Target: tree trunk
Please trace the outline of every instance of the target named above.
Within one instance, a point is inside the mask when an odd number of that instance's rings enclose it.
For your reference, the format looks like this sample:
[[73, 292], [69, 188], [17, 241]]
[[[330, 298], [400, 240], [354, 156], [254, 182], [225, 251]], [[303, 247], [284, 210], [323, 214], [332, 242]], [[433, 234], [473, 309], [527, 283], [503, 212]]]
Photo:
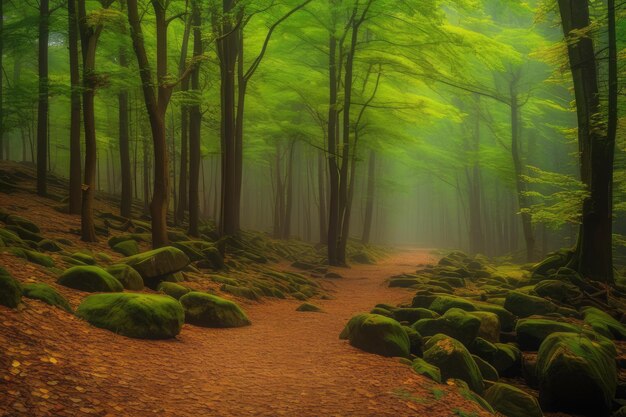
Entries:
[[366, 202], [363, 232], [362, 239], [362, 243], [366, 245], [370, 243], [370, 239], [372, 223], [373, 213], [376, 172], [376, 152], [372, 149], [370, 151], [367, 182]]
[[[120, 215], [127, 218], [131, 218], [132, 202], [133, 199], [132, 194], [131, 164], [130, 157], [129, 128], [129, 106], [128, 108], [129, 92], [125, 89], [118, 93], [118, 103], [119, 107], [118, 111], [119, 123], [119, 143], [121, 176], [121, 188]], [[119, 52], [119, 62], [121, 67], [127, 68], [128, 64], [127, 51], [123, 45]]]
[[[612, 234], [612, 189], [614, 138], [607, 134], [606, 124], [597, 117], [601, 112], [598, 87], [597, 63], [592, 37], [576, 35], [577, 32], [590, 26], [588, 1], [558, 0], [564, 35], [568, 38], [568, 57], [573, 80], [577, 111], [579, 149], [580, 153], [581, 178], [590, 194], [583, 200], [582, 217], [575, 253], [570, 263], [583, 277], [607, 283], [613, 283]], [[614, 55], [609, 60], [610, 75], [615, 76]], [[613, 26], [609, 30], [610, 40], [615, 40]], [[609, 86], [616, 86], [615, 79], [609, 79]], [[616, 102], [610, 98], [611, 104]]]
[[78, 43], [79, 39], [76, 0], [68, 0], [68, 32], [69, 54], [69, 64], [71, 88], [70, 121], [70, 159], [69, 182], [69, 214], [80, 214], [82, 201], [81, 178], [81, 106], [79, 54]]
[[[328, 261], [329, 265], [339, 265], [338, 255], [337, 251], [338, 247], [339, 231], [339, 174], [337, 160], [337, 136], [338, 114], [337, 108], [338, 100], [337, 49], [338, 42], [333, 29], [330, 34], [329, 39], [329, 103], [328, 126], [328, 145], [329, 193], [328, 241]], [[335, 1], [331, 0], [331, 8]]]
[[[188, 146], [189, 124], [189, 109], [187, 104], [183, 103], [181, 106], [181, 137], [180, 160], [180, 169], [178, 191], [178, 198], [177, 207], [175, 213], [175, 218], [176, 222], [182, 224], [184, 221], [185, 212], [188, 208], [188, 201], [190, 196], [188, 193], [188, 171], [189, 167], [188, 161], [189, 157]], [[186, 68], [188, 45], [191, 29], [191, 18], [186, 21], [183, 37], [179, 65], [179, 75], [182, 76]], [[187, 92], [189, 88], [189, 79], [185, 78], [181, 84], [181, 92]]]
[[326, 214], [327, 216], [326, 199], [326, 194], [325, 181], [326, 183], [325, 172], [324, 155], [321, 150], [318, 154], [318, 182], [319, 212], [319, 242], [326, 245], [328, 242]]
[[48, 143], [48, 109], [49, 105], [48, 88], [48, 52], [49, 30], [49, 0], [40, 0], [39, 15], [39, 31], [38, 54], [38, 80], [39, 84], [38, 91], [37, 139], [37, 194], [44, 197], [47, 193]]
[[291, 223], [293, 203], [293, 161], [295, 145], [295, 140], [291, 140], [289, 147], [289, 155], [287, 161], [286, 179], [285, 180], [286, 184], [285, 197], [284, 214], [282, 228], [282, 239], [289, 239], [291, 234]]
[[[202, 115], [200, 109], [200, 103], [196, 102], [189, 108], [190, 116], [189, 148], [190, 152], [189, 193], [189, 235], [199, 237], [199, 183], [201, 159], [201, 121]], [[199, 0], [194, 0], [192, 4], [192, 15], [194, 31], [193, 53], [195, 58], [199, 58], [203, 52], [201, 25], [201, 17]], [[196, 61], [191, 77], [191, 87], [196, 93], [200, 94], [200, 63]]]
[[[2, 73], [0, 73], [0, 160], [3, 160], [5, 158], [4, 153], [4, 136], [5, 128], [3, 107], [4, 97], [3, 92], [3, 88], [4, 78]], [[3, 28], [4, 24], [4, 16], [3, 9], [4, 1], [0, 1], [0, 72], [3, 68], [4, 38]]]

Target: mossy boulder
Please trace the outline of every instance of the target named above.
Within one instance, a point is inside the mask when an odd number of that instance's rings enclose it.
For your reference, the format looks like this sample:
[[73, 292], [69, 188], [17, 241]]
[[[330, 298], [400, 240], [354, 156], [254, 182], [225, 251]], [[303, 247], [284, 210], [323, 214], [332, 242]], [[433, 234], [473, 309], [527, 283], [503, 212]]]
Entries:
[[552, 334], [545, 339], [540, 348], [537, 357], [536, 371], [539, 382], [539, 391], [540, 403], [545, 410], [568, 412], [589, 416], [604, 416], [610, 413], [617, 386], [617, 371], [614, 350], [602, 343], [591, 339], [579, 333], [564, 333], [558, 332]]
[[510, 291], [506, 298], [504, 307], [512, 313], [521, 318], [527, 317], [533, 315], [543, 315], [556, 312], [558, 308], [555, 304], [546, 299], [517, 291]]
[[8, 246], [21, 246], [25, 244], [21, 237], [12, 231], [5, 228], [0, 228], [0, 239]]
[[471, 353], [476, 355], [491, 363], [493, 360], [498, 350], [497, 346], [495, 344], [480, 337], [476, 337], [468, 348]]
[[113, 250], [125, 256], [131, 256], [135, 255], [139, 253], [139, 247], [138, 243], [134, 240], [128, 240], [118, 243], [112, 247], [112, 251]]
[[38, 249], [38, 250], [42, 251], [53, 252], [59, 252], [63, 250], [63, 249], [56, 241], [49, 239], [44, 239], [37, 243]]
[[137, 270], [144, 279], [148, 278], [153, 279], [180, 271], [186, 267], [189, 263], [189, 259], [185, 253], [175, 247], [169, 246], [164, 247], [137, 254], [123, 259], [123, 262]]
[[54, 288], [44, 283], [29, 283], [22, 286], [22, 295], [27, 298], [40, 300], [50, 305], [58, 307], [70, 313], [74, 313], [67, 299], [56, 291]]
[[321, 312], [322, 310], [321, 308], [313, 304], [309, 303], [302, 303], [297, 309], [296, 307], [296, 311], [303, 312]]
[[414, 359], [411, 365], [413, 371], [418, 374], [426, 376], [438, 383], [442, 383], [441, 377], [441, 373], [438, 367], [434, 366], [427, 362], [423, 359], [418, 357], [419, 358]]
[[41, 231], [39, 227], [33, 222], [20, 216], [14, 215], [10, 215], [3, 221], [8, 225], [15, 225], [27, 230], [33, 233], [40, 233]]
[[393, 308], [391, 311], [394, 319], [400, 322], [407, 322], [412, 324], [419, 320], [424, 319], [431, 319], [440, 317], [440, 315], [434, 311], [423, 308]]
[[541, 281], [534, 286], [534, 292], [541, 297], [547, 297], [558, 301], [563, 302], [580, 297], [582, 293], [578, 287], [567, 282], [560, 280], [547, 279]]
[[417, 356], [421, 356], [423, 353], [423, 339], [422, 335], [411, 327], [407, 326], [403, 326], [403, 327], [407, 334], [409, 338], [410, 344], [410, 353]]
[[393, 356], [408, 357], [410, 353], [410, 339], [402, 325], [391, 318], [375, 314], [360, 314], [351, 318], [340, 335], [341, 339], [348, 340], [351, 345], [364, 351], [385, 356]]
[[624, 325], [608, 314], [594, 307], [586, 307], [582, 309], [584, 321], [593, 328], [594, 331], [610, 339], [622, 340], [626, 340], [626, 327]]
[[[497, 315], [499, 319], [500, 323], [501, 330], [506, 332], [511, 331], [514, 329], [517, 320], [517, 316], [512, 313], [506, 309], [501, 305], [495, 304], [495, 299], [491, 299], [487, 302], [474, 301], [474, 305], [477, 311], [484, 311], [493, 313]], [[502, 299], [502, 303], [503, 305], [506, 299]]]
[[447, 335], [459, 341], [468, 347], [478, 334], [481, 323], [480, 319], [470, 314], [463, 310], [456, 308], [452, 308], [445, 312], [441, 317], [434, 319], [425, 319], [419, 320], [411, 326], [423, 336], [432, 336], [439, 333]]
[[499, 337], [501, 329], [500, 320], [497, 314], [495, 313], [484, 311], [475, 311], [468, 314], [477, 318], [480, 320], [480, 325], [477, 336], [481, 337], [486, 340], [493, 342], [499, 342]]
[[17, 248], [13, 248], [12, 251], [15, 255], [28, 260], [29, 262], [37, 264], [42, 266], [51, 268], [55, 266], [54, 260], [49, 256], [33, 250]]
[[184, 320], [184, 311], [179, 302], [168, 296], [131, 293], [117, 293], [115, 294], [97, 294], [86, 297], [77, 309], [77, 315], [97, 327], [103, 328], [128, 337], [146, 339], [165, 339], [175, 337], [181, 330]]
[[0, 304], [10, 308], [16, 308], [19, 304], [21, 300], [22, 294], [21, 287], [18, 281], [13, 278], [4, 268], [0, 267]]
[[11, 231], [18, 235], [21, 239], [34, 242], [39, 242], [45, 238], [38, 233], [35, 233], [16, 225], [7, 225], [6, 228]]
[[533, 351], [538, 350], [544, 340], [551, 334], [557, 332], [581, 332], [581, 328], [573, 324], [540, 318], [528, 318], [519, 320], [516, 327], [517, 342], [522, 350]]
[[180, 302], [185, 310], [185, 322], [198, 326], [223, 328], [247, 326], [251, 324], [244, 311], [234, 302], [210, 294], [191, 291], [180, 298]]
[[174, 298], [178, 300], [183, 296], [191, 291], [191, 290], [181, 285], [171, 282], [167, 282], [163, 281], [158, 285], [157, 290]]
[[521, 362], [522, 352], [517, 346], [507, 343], [495, 343], [494, 346], [498, 349], [494, 354], [492, 361], [490, 362], [501, 376], [515, 376], [519, 374], [521, 370]]
[[544, 417], [538, 402], [535, 397], [513, 386], [502, 383], [495, 383], [484, 392], [484, 397], [497, 412], [507, 417]]
[[136, 270], [129, 266], [125, 264], [115, 264], [117, 265], [112, 265], [107, 268], [107, 272], [117, 279], [121, 283], [124, 288], [128, 290], [139, 291], [144, 288], [144, 284], [143, 280], [141, 276]]
[[497, 371], [490, 363], [479, 356], [472, 353], [472, 357], [476, 363], [479, 369], [484, 380], [495, 381], [499, 380], [499, 375]]
[[105, 270], [96, 266], [75, 266], [64, 271], [57, 281], [60, 285], [79, 290], [89, 292], [120, 292], [124, 289], [121, 283], [113, 276]]
[[76, 252], [71, 255], [72, 258], [78, 260], [84, 264], [87, 265], [96, 265], [96, 261], [94, 257], [90, 254], [82, 252]]
[[427, 362], [439, 368], [443, 379], [454, 378], [464, 380], [475, 393], [482, 394], [484, 388], [482, 376], [476, 363], [469, 352], [462, 343], [455, 339], [443, 334], [437, 334], [429, 339], [424, 346], [424, 352], [423, 359]]
[[443, 314], [451, 308], [458, 308], [467, 311], [475, 311], [476, 307], [472, 302], [460, 297], [448, 295], [444, 295], [420, 294], [419, 291], [413, 299], [412, 307], [422, 307], [436, 312], [439, 314]]
[[[223, 284], [219, 287], [221, 291], [229, 293], [238, 297], [246, 298], [252, 300], [258, 300], [262, 297], [258, 290], [249, 287], [243, 286], [234, 286], [227, 284]], [[305, 299], [309, 297], [305, 297]]]

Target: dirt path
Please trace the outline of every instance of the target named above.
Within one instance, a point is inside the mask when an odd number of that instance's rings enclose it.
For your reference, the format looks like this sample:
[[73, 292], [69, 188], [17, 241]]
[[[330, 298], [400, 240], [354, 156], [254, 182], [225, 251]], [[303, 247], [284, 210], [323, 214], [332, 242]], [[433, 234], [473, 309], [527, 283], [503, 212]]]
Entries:
[[0, 308], [0, 415], [57, 416], [96, 415], [145, 416], [390, 416], [427, 415], [431, 416], [486, 415], [481, 408], [459, 396], [454, 388], [437, 384], [414, 373], [395, 359], [364, 353], [339, 340], [338, 336], [347, 320], [356, 313], [370, 310], [378, 302], [396, 303], [410, 299], [411, 293], [405, 290], [387, 288], [384, 281], [392, 274], [411, 271], [428, 257], [426, 251], [404, 251], [375, 266], [362, 266], [340, 272], [345, 278], [330, 281], [327, 287], [333, 289], [334, 300], [314, 301], [324, 309], [324, 313], [296, 313], [297, 301], [270, 301], [243, 305], [254, 325], [237, 329], [206, 329], [186, 325], [175, 341], [144, 341], [125, 338], [90, 326], [74, 317], [33, 300], [27, 300], [26, 309], [16, 311]]

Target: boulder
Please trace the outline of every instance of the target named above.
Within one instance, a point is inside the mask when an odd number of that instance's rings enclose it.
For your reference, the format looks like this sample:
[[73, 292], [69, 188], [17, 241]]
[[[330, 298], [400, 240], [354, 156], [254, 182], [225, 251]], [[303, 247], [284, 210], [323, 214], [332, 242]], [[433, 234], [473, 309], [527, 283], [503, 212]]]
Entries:
[[495, 383], [485, 391], [484, 397], [497, 412], [507, 417], [544, 417], [538, 402], [535, 397], [513, 386], [502, 383]]
[[442, 383], [441, 377], [441, 373], [439, 369], [435, 366], [430, 364], [423, 359], [418, 357], [419, 358], [414, 359], [411, 365], [413, 371], [418, 374], [426, 376], [438, 383]]
[[41, 232], [40, 228], [33, 222], [20, 216], [14, 215], [10, 215], [3, 221], [8, 225], [13, 225], [18, 226], [29, 231], [33, 233], [37, 233], [37, 234]]
[[81, 252], [77, 252], [73, 254], [70, 256], [86, 265], [96, 265], [96, 261], [94, 257], [92, 255], [85, 253]]
[[475, 393], [482, 394], [484, 387], [481, 373], [476, 363], [469, 352], [462, 343], [455, 339], [443, 334], [437, 334], [429, 339], [424, 346], [424, 352], [423, 359], [427, 362], [439, 368], [443, 379], [454, 378], [464, 380]]
[[[499, 319], [500, 323], [501, 330], [506, 332], [511, 331], [514, 329], [517, 320], [517, 316], [512, 313], [506, 309], [501, 305], [494, 304], [493, 302], [484, 302], [476, 301], [473, 303], [477, 311], [484, 311], [493, 313], [497, 315]], [[504, 299], [502, 299], [502, 304], [504, 304]], [[489, 300], [494, 302], [494, 299]]]
[[410, 340], [408, 335], [404, 328], [396, 321], [392, 319], [381, 315], [373, 314], [360, 314], [351, 318], [340, 335], [340, 338], [349, 340], [350, 344], [355, 347], [368, 352], [386, 356], [393, 356], [408, 357], [410, 353]]
[[584, 321], [593, 328], [594, 331], [610, 339], [622, 340], [626, 340], [626, 327], [624, 325], [608, 314], [594, 307], [586, 307], [582, 309]]
[[472, 357], [476, 363], [479, 369], [484, 380], [492, 381], [496, 381], [499, 379], [499, 375], [497, 371], [490, 363], [483, 359], [479, 356], [472, 354]]
[[183, 296], [191, 291], [191, 290], [181, 285], [171, 282], [163, 281], [158, 285], [157, 290], [178, 300]]
[[5, 228], [0, 228], [0, 239], [8, 246], [21, 246], [25, 244], [21, 237], [20, 238], [17, 234], [12, 231]]
[[144, 284], [143, 280], [141, 276], [136, 270], [129, 266], [125, 264], [117, 264], [111, 266], [107, 268], [107, 272], [117, 279], [121, 283], [124, 288], [128, 290], [139, 291], [144, 288]]
[[86, 297], [77, 309], [77, 315], [97, 327], [104, 328], [128, 337], [146, 339], [165, 339], [175, 337], [181, 330], [184, 320], [184, 311], [179, 302], [168, 296], [133, 293], [116, 293], [114, 294], [97, 294]]
[[27, 249], [16, 248], [12, 248], [12, 253], [22, 258], [26, 259], [30, 262], [46, 267], [54, 267], [55, 265], [54, 261], [51, 257], [36, 251], [31, 250]]
[[175, 247], [169, 246], [156, 249], [125, 258], [121, 261], [137, 270], [144, 279], [148, 278], [153, 279], [180, 271], [189, 264], [189, 259], [185, 253]]
[[53, 252], [59, 252], [63, 250], [63, 249], [58, 243], [53, 240], [49, 239], [44, 239], [37, 243], [38, 249], [38, 250], [42, 251]]
[[32, 232], [19, 226], [15, 225], [7, 225], [5, 228], [16, 234], [22, 239], [34, 242], [39, 242], [45, 238], [38, 233]]
[[303, 312], [321, 312], [322, 310], [321, 308], [313, 304], [309, 303], [304, 303], [297, 307], [296, 311]]
[[548, 297], [554, 300], [563, 302], [580, 297], [582, 293], [578, 287], [561, 280], [546, 279], [541, 281], [534, 286], [534, 292], [541, 297]]
[[4, 268], [0, 267], [0, 305], [2, 305], [11, 308], [16, 308], [19, 304], [21, 300], [22, 294], [21, 287], [18, 281], [13, 278]]
[[64, 271], [57, 281], [60, 285], [79, 290], [89, 292], [120, 292], [124, 289], [121, 283], [107, 271], [96, 266], [75, 266]]
[[439, 333], [447, 335], [459, 341], [468, 347], [478, 334], [481, 323], [480, 319], [470, 314], [463, 310], [456, 308], [452, 308], [445, 312], [441, 317], [434, 319], [420, 319], [411, 326], [423, 336], [432, 336]]
[[527, 317], [533, 315], [543, 315], [556, 312], [558, 308], [555, 304], [543, 298], [527, 294], [517, 291], [510, 291], [506, 298], [504, 306], [507, 310], [519, 317]]
[[490, 362], [501, 376], [516, 376], [521, 370], [521, 350], [514, 345], [506, 343], [495, 343], [494, 346], [498, 349], [494, 354], [492, 361]]
[[403, 326], [403, 328], [406, 332], [409, 338], [410, 344], [410, 353], [417, 356], [421, 356], [423, 353], [423, 340], [422, 335], [411, 327], [407, 326]]
[[67, 299], [56, 291], [54, 288], [44, 283], [29, 283], [22, 286], [22, 295], [27, 298], [40, 300], [50, 305], [58, 307], [70, 313], [74, 313]]
[[480, 325], [477, 336], [482, 338], [491, 342], [499, 342], [499, 338], [501, 329], [500, 322], [498, 315], [495, 313], [484, 311], [472, 311], [469, 315], [476, 317], [480, 320]]
[[616, 390], [617, 380], [617, 372], [615, 358], [615, 347], [591, 339], [585, 335], [578, 333], [564, 333], [558, 332], [552, 334], [545, 339], [539, 350], [537, 358], [536, 371], [539, 384], [539, 397], [543, 410], [568, 412], [588, 416], [604, 416], [609, 415]]
[[476, 355], [491, 363], [493, 360], [498, 350], [496, 345], [480, 337], [476, 337], [468, 348], [471, 353]]
[[541, 318], [528, 318], [526, 319], [520, 319], [517, 324], [516, 327], [517, 342], [522, 350], [533, 351], [538, 350], [542, 342], [551, 334], [555, 332], [581, 332], [581, 328], [572, 324]]
[[112, 247], [112, 251], [113, 250], [125, 256], [131, 256], [135, 255], [139, 253], [139, 247], [138, 243], [134, 240], [128, 240], [118, 243]]
[[431, 319], [439, 317], [440, 315], [433, 311], [423, 308], [394, 308], [389, 311], [391, 311], [394, 319], [400, 322], [407, 322], [412, 324], [421, 319], [427, 318]]
[[233, 302], [210, 294], [192, 291], [181, 297], [180, 300], [185, 312], [185, 320], [187, 323], [205, 327], [216, 327], [220, 328], [245, 326], [251, 324], [248, 318], [244, 312], [238, 305]]

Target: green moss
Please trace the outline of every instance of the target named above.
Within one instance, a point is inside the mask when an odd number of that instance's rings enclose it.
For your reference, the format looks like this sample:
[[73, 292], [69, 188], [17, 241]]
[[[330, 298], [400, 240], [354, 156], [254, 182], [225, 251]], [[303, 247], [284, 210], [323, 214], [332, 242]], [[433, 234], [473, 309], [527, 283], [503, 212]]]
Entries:
[[100, 294], [92, 295], [84, 299], [77, 310], [77, 314], [94, 326], [110, 330], [128, 337], [146, 339], [165, 339], [175, 337], [181, 330], [184, 320], [184, 312], [179, 302], [168, 296], [128, 293], [118, 293], [114, 294]]
[[501, 383], [495, 383], [485, 391], [484, 397], [496, 411], [508, 417], [543, 417], [542, 411], [535, 397], [517, 388], [507, 384]]
[[413, 360], [413, 361], [411, 366], [413, 370], [418, 374], [426, 376], [438, 383], [442, 383], [441, 377], [441, 373], [438, 367], [430, 364], [421, 358], [417, 358]]
[[493, 313], [497, 315], [500, 322], [500, 326], [503, 331], [513, 331], [517, 318], [514, 314], [504, 308], [503, 305], [505, 300], [501, 298], [502, 302], [502, 305], [495, 304], [496, 299], [490, 299], [491, 302], [485, 302], [475, 301], [473, 304], [476, 308], [477, 311], [484, 311]]
[[432, 336], [439, 333], [447, 335], [459, 341], [467, 347], [474, 340], [478, 333], [481, 323], [480, 319], [470, 314], [463, 310], [456, 308], [452, 308], [445, 312], [444, 316], [434, 319], [425, 319], [419, 320], [411, 326], [424, 336]]
[[232, 278], [230, 278], [218, 275], [213, 275], [209, 278], [213, 281], [222, 284], [227, 284], [233, 286], [237, 286], [239, 285], [238, 281]]
[[158, 285], [157, 290], [170, 296], [178, 300], [184, 295], [190, 292], [190, 289], [175, 283], [169, 282], [162, 282]]
[[594, 307], [585, 307], [583, 310], [583, 317], [585, 322], [593, 328], [593, 330], [606, 337], [611, 339], [622, 340], [626, 340], [626, 327], [621, 323], [606, 313]]
[[51, 257], [35, 251], [27, 249], [13, 248], [12, 253], [22, 258], [26, 259], [30, 262], [46, 267], [54, 267], [54, 261]]
[[371, 314], [360, 314], [355, 316], [349, 321], [340, 335], [340, 339], [348, 339], [351, 345], [368, 352], [378, 354], [385, 356], [396, 356], [407, 357], [410, 353], [410, 340], [404, 328], [396, 321], [392, 319], [381, 315]]
[[469, 313], [472, 316], [477, 317], [480, 321], [480, 326], [478, 332], [478, 336], [486, 340], [493, 342], [499, 342], [499, 337], [501, 329], [500, 326], [500, 321], [498, 315], [495, 313], [484, 311], [476, 311]]
[[497, 350], [494, 355], [492, 361], [490, 362], [499, 373], [499, 374], [504, 376], [515, 375], [520, 372], [521, 358], [521, 350], [512, 344], [495, 343]]
[[472, 354], [472, 357], [477, 365], [479, 369], [484, 380], [495, 381], [499, 380], [499, 375], [496, 369], [488, 362], [479, 356]]
[[74, 313], [67, 299], [60, 294], [52, 287], [43, 283], [31, 283], [29, 284], [25, 284], [22, 289], [23, 296], [28, 298], [40, 300], [50, 305], [58, 307], [70, 313]]
[[24, 245], [24, 241], [15, 233], [14, 232], [4, 228], [0, 228], [0, 236], [7, 246], [14, 245]]
[[113, 250], [125, 256], [130, 256], [135, 255], [139, 253], [139, 247], [138, 243], [134, 240], [127, 240], [122, 242], [118, 243], [112, 247]]
[[41, 231], [37, 225], [31, 221], [20, 216], [14, 215], [10, 215], [5, 219], [5, 223], [9, 225], [15, 225], [27, 230], [33, 233], [40, 233]]
[[144, 284], [143, 280], [141, 276], [138, 272], [131, 267], [125, 264], [118, 264], [107, 267], [107, 272], [117, 279], [121, 283], [124, 288], [128, 290], [139, 291], [144, 288]]
[[507, 310], [519, 317], [527, 317], [533, 315], [543, 315], [557, 311], [557, 306], [551, 302], [543, 298], [527, 294], [517, 291], [510, 291], [506, 298], [504, 306]]
[[517, 324], [515, 329], [517, 337], [517, 341], [521, 349], [524, 350], [534, 351], [538, 350], [542, 342], [551, 334], [555, 332], [572, 332], [576, 333], [581, 332], [582, 329], [578, 326], [571, 324], [547, 319], [535, 318], [529, 318], [527, 319], [520, 319]]
[[92, 255], [85, 253], [81, 252], [77, 252], [73, 254], [72, 253], [71, 257], [87, 265], [95, 265], [96, 261]]
[[189, 258], [180, 250], [171, 246], [167, 246], [128, 257], [124, 258], [123, 262], [137, 270], [143, 278], [155, 278], [177, 272], [185, 268], [189, 263]]
[[38, 248], [40, 251], [57, 252], [58, 252], [63, 250], [61, 246], [56, 242], [54, 240], [48, 239], [42, 239], [38, 244]]
[[438, 318], [439, 314], [431, 310], [424, 308], [392, 308], [393, 318], [400, 322], [407, 322], [412, 324], [421, 319], [431, 319]]
[[11, 231], [18, 235], [21, 239], [35, 242], [39, 242], [44, 239], [40, 234], [32, 232], [19, 226], [15, 225], [7, 225], [6, 228]]
[[227, 284], [223, 284], [220, 288], [221, 291], [240, 297], [245, 298], [252, 300], [260, 300], [261, 296], [258, 291], [252, 288], [241, 286], [234, 286]]
[[20, 303], [22, 294], [21, 289], [19, 282], [14, 279], [4, 268], [0, 267], [0, 304], [10, 308], [16, 308]]
[[305, 312], [321, 312], [322, 310], [321, 308], [313, 304], [307, 303], [302, 303], [296, 310], [296, 311]]
[[107, 271], [95, 266], [75, 266], [65, 271], [57, 280], [58, 283], [67, 287], [88, 292], [120, 292], [124, 289], [121, 283]]
[[243, 310], [234, 302], [209, 294], [198, 292], [189, 292], [180, 298], [180, 302], [184, 309], [186, 322], [192, 324], [205, 327], [216, 327], [220, 328], [233, 327], [239, 327], [249, 325], [250, 321]]

